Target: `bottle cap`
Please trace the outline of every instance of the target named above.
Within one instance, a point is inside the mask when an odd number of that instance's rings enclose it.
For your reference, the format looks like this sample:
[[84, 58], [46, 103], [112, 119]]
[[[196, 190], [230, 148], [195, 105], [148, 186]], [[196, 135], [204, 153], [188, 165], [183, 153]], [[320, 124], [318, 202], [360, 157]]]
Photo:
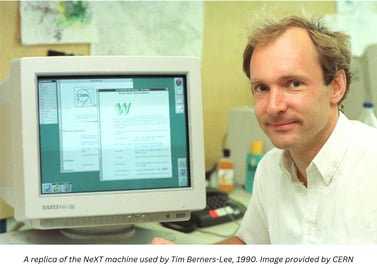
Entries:
[[363, 105], [364, 108], [373, 108], [374, 106], [372, 102], [364, 102]]
[[224, 148], [223, 151], [223, 157], [230, 157], [231, 153], [230, 149], [226, 148]]
[[259, 140], [255, 140], [250, 143], [250, 149], [251, 153], [256, 154], [262, 154], [263, 152], [263, 142]]

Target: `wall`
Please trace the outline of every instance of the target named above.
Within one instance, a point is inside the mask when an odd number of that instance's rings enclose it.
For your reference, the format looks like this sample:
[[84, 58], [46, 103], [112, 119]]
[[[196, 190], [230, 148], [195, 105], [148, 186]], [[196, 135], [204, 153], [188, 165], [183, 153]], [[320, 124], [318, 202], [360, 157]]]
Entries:
[[[276, 10], [278, 15], [287, 14], [300, 14], [302, 8], [314, 15], [322, 15], [326, 13], [331, 13], [336, 9], [333, 1], [302, 1], [285, 2], [259, 1], [205, 1], [205, 8], [204, 37], [203, 43], [202, 68], [203, 101], [206, 166], [207, 170], [214, 165], [221, 154], [222, 145], [227, 131], [228, 112], [231, 107], [240, 106], [252, 103], [248, 82], [242, 71], [241, 65], [243, 49], [247, 39], [248, 19], [252, 13], [261, 12], [262, 7]], [[20, 20], [17, 1], [0, 2], [0, 82], [9, 74], [9, 63], [11, 59], [26, 56], [45, 56], [48, 49], [60, 50], [88, 56], [90, 49], [90, 44], [64, 45], [55, 45], [21, 46], [20, 41]], [[11, 211], [0, 202], [0, 216], [11, 214]]]

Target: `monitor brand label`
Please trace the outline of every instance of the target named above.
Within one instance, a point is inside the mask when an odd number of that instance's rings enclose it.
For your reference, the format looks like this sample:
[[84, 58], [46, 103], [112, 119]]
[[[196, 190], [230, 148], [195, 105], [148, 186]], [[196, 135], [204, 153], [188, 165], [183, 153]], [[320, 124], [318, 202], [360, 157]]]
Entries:
[[51, 204], [47, 205], [42, 205], [42, 209], [45, 210], [57, 210], [70, 209], [74, 209], [75, 207], [75, 205], [73, 204]]

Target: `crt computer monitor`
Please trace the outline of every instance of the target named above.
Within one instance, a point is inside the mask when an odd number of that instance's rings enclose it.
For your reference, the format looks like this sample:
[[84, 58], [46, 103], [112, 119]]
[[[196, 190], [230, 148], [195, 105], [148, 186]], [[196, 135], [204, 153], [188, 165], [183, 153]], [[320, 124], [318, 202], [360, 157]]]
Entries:
[[27, 57], [12, 61], [9, 77], [2, 84], [0, 94], [1, 146], [0, 197], [14, 208], [15, 218], [39, 230], [60, 230], [72, 237], [88, 234], [122, 232], [138, 223], [188, 220], [190, 212], [205, 207], [205, 183], [200, 66], [199, 59], [188, 57], [65, 56], [59, 57]]

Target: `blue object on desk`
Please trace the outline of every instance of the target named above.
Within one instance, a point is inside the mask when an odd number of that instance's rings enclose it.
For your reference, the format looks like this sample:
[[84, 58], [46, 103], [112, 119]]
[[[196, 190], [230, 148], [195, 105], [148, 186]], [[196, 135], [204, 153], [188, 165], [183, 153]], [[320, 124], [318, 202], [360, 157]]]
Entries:
[[0, 233], [5, 233], [6, 231], [6, 219], [1, 219], [0, 222]]

